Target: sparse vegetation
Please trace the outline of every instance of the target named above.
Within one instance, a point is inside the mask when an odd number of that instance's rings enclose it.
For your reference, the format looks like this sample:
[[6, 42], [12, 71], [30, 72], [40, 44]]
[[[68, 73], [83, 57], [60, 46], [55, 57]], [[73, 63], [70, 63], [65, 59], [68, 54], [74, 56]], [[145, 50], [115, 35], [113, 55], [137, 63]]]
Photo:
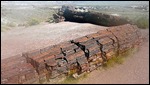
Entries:
[[116, 64], [123, 64], [124, 58], [125, 57], [119, 56], [115, 57], [114, 55], [109, 61], [108, 59], [108, 62], [103, 65], [104, 68], [108, 67], [106, 68], [112, 67]]
[[37, 19], [33, 18], [29, 20], [27, 24], [28, 25], [30, 26], [39, 24], [41, 22]]
[[14, 24], [16, 23], [11, 22], [10, 24], [10, 22], [6, 24], [6, 26], [13, 27], [17, 26]]
[[66, 77], [66, 79], [59, 83], [62, 84], [77, 84], [79, 80], [81, 80], [85, 78], [87, 78], [88, 74], [89, 73], [85, 73], [78, 78], [77, 79], [75, 78], [71, 75]]
[[10, 29], [11, 28], [7, 26], [3, 26], [2, 24], [1, 28], [1, 32], [4, 32]]
[[149, 28], [149, 19], [145, 17], [141, 17], [135, 21], [135, 24], [140, 28], [144, 29]]
[[67, 76], [66, 79], [59, 83], [62, 84], [76, 84], [78, 81], [78, 79], [76, 79], [71, 75], [69, 76]]
[[[40, 23], [40, 22], [44, 22], [46, 21], [52, 23], [55, 21], [52, 18], [54, 13], [57, 13], [58, 10], [53, 8], [55, 6], [53, 5], [44, 5], [44, 4], [40, 6], [36, 6], [36, 4], [33, 8], [33, 6], [26, 6], [28, 7], [24, 6], [22, 8], [19, 4], [19, 6], [13, 5], [7, 5], [9, 6], [2, 5], [1, 9], [2, 11], [1, 15], [3, 16], [0, 16], [10, 22], [9, 24], [5, 24], [5, 25], [9, 25], [9, 27], [23, 26], [27, 26], [36, 25]], [[95, 5], [90, 5], [88, 6], [96, 7], [96, 9], [89, 10], [92, 11], [96, 11], [101, 13], [112, 14], [116, 14], [120, 15], [124, 17], [127, 17], [132, 20], [135, 18], [138, 18], [134, 22], [136, 22], [135, 24], [139, 25], [138, 26], [138, 27], [143, 28], [149, 28], [149, 18], [146, 17], [149, 16], [149, 11], [145, 11], [134, 9], [122, 7], [119, 7], [113, 6], [111, 7], [116, 9], [100, 9], [101, 7], [103, 8], [103, 6]], [[147, 16], [143, 18], [139, 18], [138, 17], [140, 16]], [[31, 19], [34, 18], [36, 19]], [[3, 22], [2, 20], [1, 23]], [[15, 21], [15, 25], [14, 23]]]
[[139, 28], [144, 29], [149, 28], [149, 11], [144, 11], [135, 9], [120, 7], [118, 8], [117, 6], [116, 9], [111, 10], [111, 9], [106, 10], [100, 9], [96, 10], [92, 10], [92, 11], [101, 12], [99, 13], [113, 14], [117, 14], [125, 18], [126, 19], [130, 20], [132, 23], [133, 24], [137, 25]]
[[54, 19], [52, 18], [50, 18], [45, 22], [54, 23]]
[[123, 64], [123, 63], [127, 57], [133, 54], [137, 51], [137, 48], [132, 48], [123, 53], [118, 56], [113, 56], [110, 60], [109, 58], [108, 62], [103, 65], [104, 69], [109, 69], [107, 68], [113, 67], [117, 64]]
[[[1, 20], [1, 24], [5, 25], [6, 27], [10, 27], [25, 26], [30, 26], [40, 24], [40, 22], [44, 22], [50, 19], [55, 12], [55, 11], [52, 7], [54, 6], [48, 5], [36, 6], [33, 8], [32, 6], [28, 6], [14, 5], [8, 5], [6, 6], [4, 5], [0, 8], [2, 9], [1, 12], [2, 12], [1, 15], [2, 19]], [[0, 30], [5, 30], [4, 28]], [[5, 29], [8, 30], [10, 29]]]

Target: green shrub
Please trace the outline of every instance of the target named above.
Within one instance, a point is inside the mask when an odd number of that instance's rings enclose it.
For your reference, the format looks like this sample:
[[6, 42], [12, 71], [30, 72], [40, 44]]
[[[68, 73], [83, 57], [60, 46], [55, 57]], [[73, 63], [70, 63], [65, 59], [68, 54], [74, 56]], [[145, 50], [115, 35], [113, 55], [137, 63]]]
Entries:
[[30, 20], [29, 20], [27, 24], [30, 26], [39, 24], [41, 22], [37, 19], [33, 18]]
[[135, 24], [140, 28], [144, 29], [149, 28], [149, 19], [145, 17], [141, 17], [135, 21]]
[[115, 66], [117, 64], [123, 64], [124, 60], [124, 57], [122, 56], [116, 56], [118, 57], [114, 56], [112, 58], [107, 61], [108, 62], [104, 64], [103, 67], [105, 68], [109, 68]]
[[15, 23], [10, 22], [10, 23], [5, 24], [10, 27], [15, 27], [16, 26]]
[[54, 23], [54, 18], [47, 18], [49, 19], [45, 22]]
[[117, 56], [113, 55], [115, 56], [111, 56], [113, 57], [110, 59], [103, 65], [104, 69], [107, 69], [116, 65], [117, 64], [123, 64], [123, 63], [127, 57], [131, 56], [136, 52], [138, 51], [138, 48], [134, 47], [136, 48], [131, 48], [124, 52], [125, 53], [120, 54]]
[[9, 22], [5, 24], [2, 24], [1, 27], [1, 32], [7, 31], [14, 27], [16, 27], [16, 24], [13, 22]]
[[1, 32], [4, 32], [10, 29], [11, 28], [7, 26], [3, 26], [2, 24], [1, 28]]

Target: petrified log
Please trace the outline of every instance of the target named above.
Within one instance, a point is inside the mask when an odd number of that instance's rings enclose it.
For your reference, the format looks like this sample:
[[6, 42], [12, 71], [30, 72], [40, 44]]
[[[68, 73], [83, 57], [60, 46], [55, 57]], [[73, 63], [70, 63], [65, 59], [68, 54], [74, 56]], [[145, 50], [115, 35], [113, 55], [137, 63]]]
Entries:
[[135, 46], [139, 44], [140, 42], [140, 32], [136, 26], [131, 25], [127, 24], [128, 25], [123, 25], [119, 26], [111, 27], [105, 30], [102, 30], [98, 32], [69, 41], [60, 43], [56, 45], [43, 48], [39, 50], [30, 51], [22, 54], [22, 55], [13, 56], [7, 59], [4, 59], [1, 64], [1, 74], [2, 78], [1, 79], [1, 83], [6, 84], [13, 83], [18, 84], [43, 83], [49, 81], [49, 79], [58, 77], [62, 74], [72, 74], [76, 73], [80, 74], [87, 71], [91, 71], [95, 69], [104, 63], [115, 55], [119, 53], [122, 53]]
[[[83, 23], [90, 23], [99, 25], [108, 26], [114, 26], [121, 25], [129, 23], [127, 19], [126, 21], [126, 19], [119, 16], [115, 16], [101, 13], [95, 12], [91, 12], [83, 11], [83, 9], [81, 9], [79, 10], [72, 6], [62, 6], [61, 10], [58, 12], [58, 15], [63, 16], [65, 19], [65, 21], [69, 21]], [[57, 17], [55, 16], [54, 16], [55, 18]]]

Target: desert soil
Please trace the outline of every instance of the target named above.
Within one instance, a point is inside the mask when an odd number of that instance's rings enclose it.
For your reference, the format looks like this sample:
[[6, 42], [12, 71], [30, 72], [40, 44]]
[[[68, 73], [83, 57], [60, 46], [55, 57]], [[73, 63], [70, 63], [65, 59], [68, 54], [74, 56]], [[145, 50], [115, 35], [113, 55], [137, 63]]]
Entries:
[[87, 23], [80, 23], [66, 22], [63, 22], [59, 23], [55, 23], [51, 24], [45, 23], [39, 25], [28, 27], [19, 27], [6, 32], [1, 32], [1, 59], [7, 58], [15, 55], [20, 54], [23, 52], [25, 52], [29, 51], [46, 47], [52, 45], [60, 43], [60, 42], [69, 41], [69, 40], [84, 36], [89, 34], [94, 33], [100, 30], [106, 29], [107, 27], [100, 26]]
[[[96, 32], [100, 30], [106, 29], [108, 27], [99, 26], [87, 23], [81, 24], [82, 23], [62, 22], [61, 23], [53, 24], [49, 24], [45, 23], [41, 25], [33, 26], [25, 28], [25, 27], [13, 29], [7, 32], [1, 32], [1, 59], [7, 58], [17, 54], [24, 52], [41, 48], [52, 45], [57, 44], [61, 42], [66, 41], [73, 39]], [[90, 73], [87, 78], [83, 79], [77, 83], [88, 84], [130, 84], [128, 83], [132, 84], [149, 83], [149, 29], [146, 30], [141, 30], [142, 34], [145, 38], [145, 42], [141, 44], [139, 51], [134, 54], [130, 57], [127, 58], [123, 63], [124, 64], [118, 65], [116, 66], [107, 70], [96, 70]]]
[[145, 29], [147, 30], [141, 30], [142, 36], [145, 38], [144, 41], [140, 47], [138, 51], [126, 58], [124, 62], [123, 63], [123, 64], [115, 66], [115, 67], [107, 69], [108, 70], [101, 69], [103, 70], [96, 70], [90, 73], [87, 78], [84, 79], [79, 81], [78, 83], [83, 84], [149, 84], [149, 29]]

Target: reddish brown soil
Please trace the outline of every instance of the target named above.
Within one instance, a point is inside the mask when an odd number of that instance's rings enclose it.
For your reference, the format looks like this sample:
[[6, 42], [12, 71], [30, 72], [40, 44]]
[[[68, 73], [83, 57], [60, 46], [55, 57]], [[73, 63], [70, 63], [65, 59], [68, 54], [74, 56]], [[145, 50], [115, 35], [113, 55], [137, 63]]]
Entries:
[[60, 23], [50, 24], [46, 23], [38, 25], [25, 28], [19, 28], [13, 29], [9, 31], [5, 32], [1, 32], [1, 59], [7, 58], [13, 56], [17, 54], [22, 54], [20, 53], [25, 52], [37, 49], [46, 47], [52, 45], [57, 44], [61, 42], [66, 41], [80, 37], [86, 35], [97, 32], [98, 31], [107, 28], [107, 27], [100, 26], [87, 23], [82, 24], [80, 23], [66, 22], [62, 22]]

